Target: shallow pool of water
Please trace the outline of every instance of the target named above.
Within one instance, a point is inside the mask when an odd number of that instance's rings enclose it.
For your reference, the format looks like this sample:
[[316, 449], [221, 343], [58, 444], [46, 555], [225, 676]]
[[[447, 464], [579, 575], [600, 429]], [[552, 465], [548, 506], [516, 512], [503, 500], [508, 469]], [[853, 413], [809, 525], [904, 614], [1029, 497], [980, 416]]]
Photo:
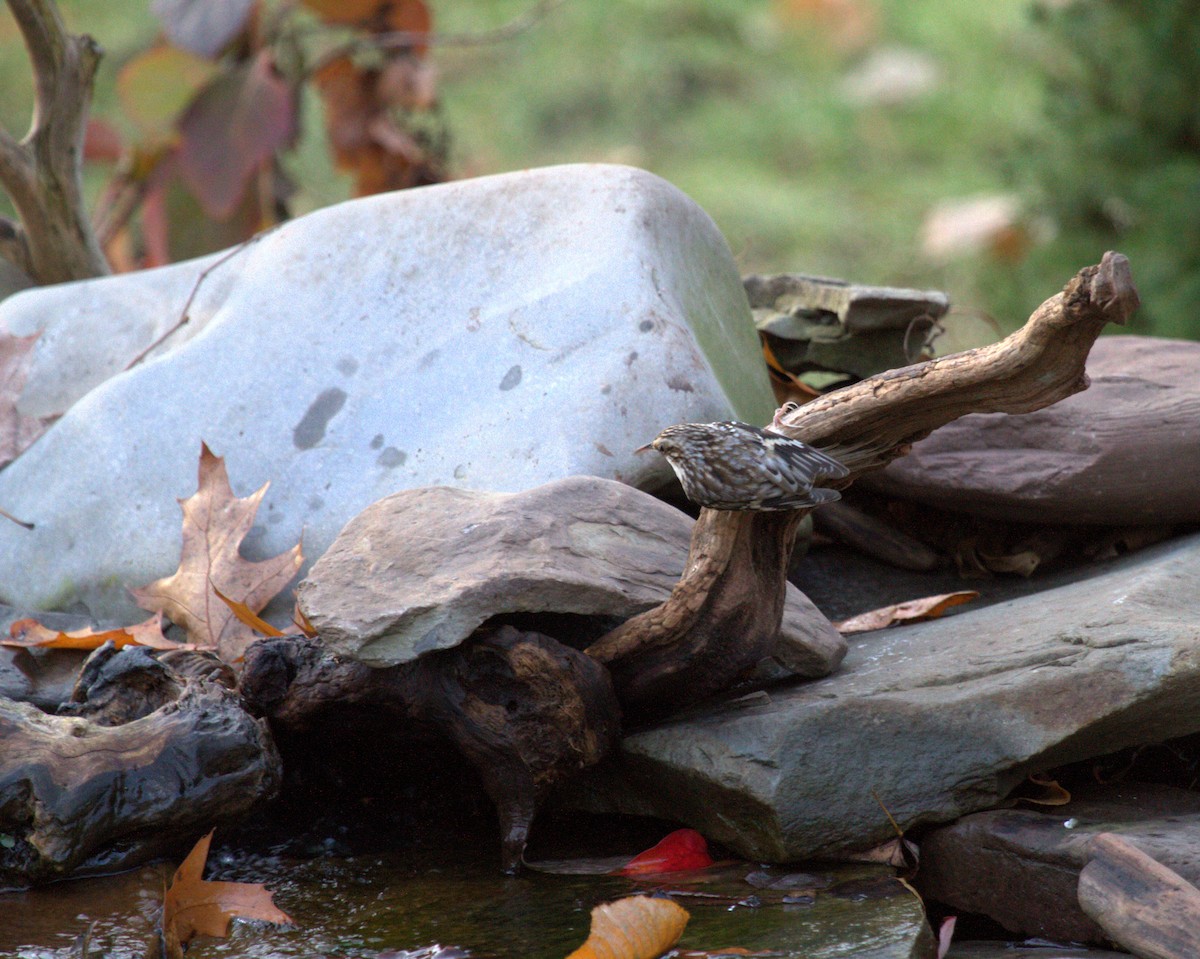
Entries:
[[[365, 851], [334, 839], [284, 843], [257, 849], [244, 844], [215, 846], [204, 878], [267, 884], [277, 904], [297, 921], [290, 928], [236, 920], [229, 939], [197, 938], [187, 953], [189, 959], [224, 958], [374, 957], [399, 950], [429, 956], [435, 945], [458, 947], [469, 957], [564, 957], [587, 938], [593, 905], [639, 891], [669, 892], [692, 916], [679, 947], [707, 951], [736, 947], [780, 957], [900, 959], [912, 955], [924, 919], [919, 902], [881, 866], [849, 866], [804, 873], [746, 863], [728, 863], [709, 870], [639, 881], [608, 875], [565, 875], [530, 872], [514, 878], [500, 874], [495, 847], [481, 836], [465, 835], [416, 846]], [[155, 934], [163, 888], [176, 864], [167, 862], [111, 877], [80, 880], [26, 892], [0, 894], [0, 954], [28, 959], [62, 959], [80, 954], [74, 940], [90, 926], [93, 954], [117, 958], [142, 956]]]

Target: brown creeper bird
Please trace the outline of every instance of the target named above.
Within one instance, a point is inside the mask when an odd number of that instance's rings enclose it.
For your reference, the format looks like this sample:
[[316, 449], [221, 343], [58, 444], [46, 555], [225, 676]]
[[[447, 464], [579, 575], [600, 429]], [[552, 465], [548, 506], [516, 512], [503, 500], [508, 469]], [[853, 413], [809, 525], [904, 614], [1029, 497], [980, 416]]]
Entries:
[[812, 507], [841, 498], [836, 490], [815, 486], [819, 481], [847, 477], [849, 470], [832, 457], [802, 442], [740, 422], [720, 422], [704, 424], [683, 424], [665, 428], [647, 447], [662, 453], [677, 475], [688, 500], [713, 509], [775, 511]]

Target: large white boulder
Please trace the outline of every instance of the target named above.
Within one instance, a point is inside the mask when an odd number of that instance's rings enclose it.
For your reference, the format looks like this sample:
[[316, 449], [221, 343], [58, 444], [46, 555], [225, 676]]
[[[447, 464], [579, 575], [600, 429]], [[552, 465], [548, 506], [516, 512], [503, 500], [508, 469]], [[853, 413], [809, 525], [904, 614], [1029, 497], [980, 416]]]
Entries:
[[[0, 303], [0, 329], [19, 334], [43, 330], [20, 407], [29, 415], [64, 417], [0, 475], [0, 506], [37, 526], [35, 530], [0, 523], [0, 601], [41, 609], [84, 605], [97, 617], [129, 617], [135, 610], [124, 589], [171, 572], [180, 554], [178, 499], [194, 491], [201, 439], [225, 459], [238, 495], [272, 482], [245, 548], [251, 559], [284, 551], [303, 535], [307, 556], [318, 557], [349, 518], [389, 492], [430, 484], [512, 492], [572, 474], [593, 474], [651, 488], [670, 476], [660, 457], [632, 454], [669, 423], [734, 417], [761, 424], [774, 406], [735, 262], [712, 220], [679, 190], [649, 173], [619, 166], [579, 165], [527, 171], [356, 200], [294, 220], [237, 251], [140, 273], [26, 291]], [[166, 334], [146, 361], [124, 370], [131, 360]], [[192, 293], [187, 322], [173, 332]]]

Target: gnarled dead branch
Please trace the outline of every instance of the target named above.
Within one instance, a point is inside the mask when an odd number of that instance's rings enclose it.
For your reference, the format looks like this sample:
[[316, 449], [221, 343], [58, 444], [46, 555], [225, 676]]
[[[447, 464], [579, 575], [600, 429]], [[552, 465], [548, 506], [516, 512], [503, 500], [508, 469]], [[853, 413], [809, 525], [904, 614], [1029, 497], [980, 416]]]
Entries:
[[[1127, 258], [1110, 251], [1097, 266], [1083, 268], [1060, 293], [1042, 303], [1021, 329], [999, 343], [880, 374], [816, 399], [789, 414], [778, 431], [829, 451], [852, 470], [843, 487], [864, 473], [878, 469], [937, 428], [968, 413], [991, 412], [1024, 413], [1048, 406], [1087, 387], [1085, 363], [1093, 342], [1107, 322], [1124, 323], [1139, 304]], [[776, 513], [732, 512], [703, 509], [695, 527], [685, 573], [666, 602], [627, 621], [589, 647], [588, 653], [609, 667], [625, 710], [653, 715], [719, 691], [773, 651], [779, 628], [788, 561], [803, 511]]]
[[68, 34], [56, 7], [50, 0], [9, 0], [8, 5], [23, 36], [35, 78], [35, 99], [30, 129], [21, 142], [0, 128], [0, 183], [12, 200], [22, 223], [0, 222], [0, 252], [38, 283], [47, 284], [108, 274], [109, 269], [86, 214], [82, 194], [82, 154], [93, 81], [103, 51], [91, 37]]

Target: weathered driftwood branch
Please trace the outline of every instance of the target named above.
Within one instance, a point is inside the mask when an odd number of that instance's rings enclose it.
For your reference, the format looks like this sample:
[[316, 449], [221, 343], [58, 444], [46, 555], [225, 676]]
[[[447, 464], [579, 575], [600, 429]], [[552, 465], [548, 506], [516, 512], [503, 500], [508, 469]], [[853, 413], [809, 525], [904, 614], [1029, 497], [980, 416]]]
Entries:
[[[1030, 413], [1087, 387], [1085, 360], [1095, 339], [1107, 322], [1124, 323], [1139, 303], [1126, 257], [1107, 252], [1099, 265], [1082, 269], [1061, 292], [1041, 305], [1021, 329], [999, 343], [880, 374], [814, 400], [789, 414], [778, 431], [829, 451], [852, 470], [844, 485], [906, 452], [910, 444], [950, 421], [972, 412]], [[626, 711], [653, 715], [719, 691], [773, 651], [779, 626], [788, 561], [803, 511], [774, 513], [703, 510], [694, 529], [686, 571], [666, 602], [624, 623], [589, 647], [588, 653], [609, 667]]]
[[187, 679], [143, 650], [130, 647], [118, 654], [94, 655], [83, 671], [72, 702], [73, 716], [50, 716], [29, 705], [0, 698], [0, 832], [14, 838], [12, 845], [0, 847], [0, 886], [26, 886], [94, 872], [111, 872], [178, 850], [216, 824], [235, 822], [276, 793], [281, 777], [280, 759], [265, 725], [245, 713], [237, 693], [216, 681]]
[[22, 224], [0, 223], [0, 252], [37, 282], [46, 284], [107, 274], [109, 269], [86, 213], [82, 193], [82, 154], [93, 81], [103, 51], [91, 37], [68, 34], [52, 0], [9, 0], [8, 4], [24, 39], [35, 78], [35, 99], [30, 130], [20, 142], [0, 128], [0, 183], [12, 200]]

